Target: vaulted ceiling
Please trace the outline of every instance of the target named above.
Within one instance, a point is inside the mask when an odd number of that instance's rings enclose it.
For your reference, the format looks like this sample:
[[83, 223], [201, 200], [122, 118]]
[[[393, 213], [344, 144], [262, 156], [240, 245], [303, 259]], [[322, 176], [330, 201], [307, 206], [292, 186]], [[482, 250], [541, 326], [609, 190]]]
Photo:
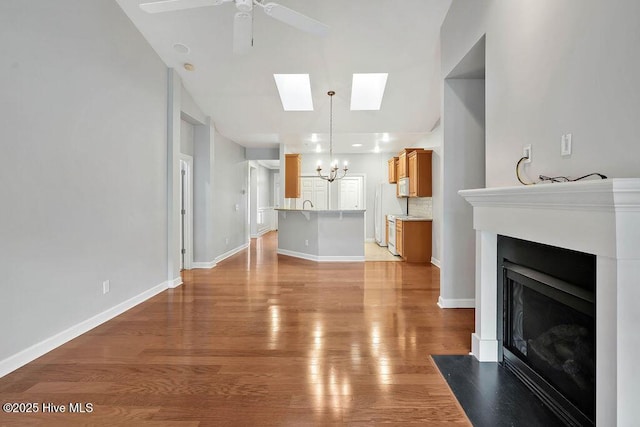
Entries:
[[[153, 0], [117, 0], [121, 7], [164, 62], [178, 71], [185, 86], [206, 115], [210, 116], [219, 132], [237, 143], [249, 147], [274, 147], [283, 142], [294, 152], [312, 152], [320, 144], [323, 151], [328, 150], [329, 104], [328, 90], [335, 90], [333, 139], [335, 152], [372, 152], [377, 148], [385, 152], [420, 143], [440, 118], [440, 88], [439, 35], [441, 23], [452, 0], [276, 0], [280, 4], [329, 25], [329, 35], [323, 38], [308, 34], [271, 18], [258, 9], [253, 12], [253, 47], [246, 55], [233, 55], [233, 20], [236, 10], [233, 3], [149, 15], [138, 7], [140, 3]], [[274, 73], [309, 73], [315, 110], [310, 112], [284, 112], [273, 78]], [[349, 111], [352, 73], [389, 73], [381, 109], [377, 111]], [[180, 52], [176, 43], [188, 47], [188, 53]], [[186, 71], [184, 63], [194, 64], [194, 71]]]

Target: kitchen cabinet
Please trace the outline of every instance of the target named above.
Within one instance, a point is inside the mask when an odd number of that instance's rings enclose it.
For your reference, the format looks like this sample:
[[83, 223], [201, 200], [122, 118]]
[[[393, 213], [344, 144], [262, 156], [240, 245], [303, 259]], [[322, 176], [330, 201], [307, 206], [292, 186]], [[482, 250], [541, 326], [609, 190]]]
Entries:
[[432, 250], [432, 220], [398, 220], [396, 222], [396, 249], [398, 253], [406, 262], [427, 263], [431, 262]]
[[432, 150], [417, 150], [411, 152], [407, 155], [408, 159], [409, 194], [409, 197], [432, 197]]
[[398, 156], [397, 179], [409, 177], [408, 162], [408, 157], [411, 152], [416, 151], [422, 151], [425, 149], [419, 148], [405, 148], [400, 152]]
[[285, 198], [299, 198], [301, 191], [301, 183], [300, 179], [301, 169], [301, 154], [285, 154]]
[[407, 159], [407, 153], [405, 149], [404, 151], [400, 152], [398, 157], [399, 159], [397, 171], [397, 179], [405, 178], [408, 176]]
[[391, 183], [397, 183], [397, 178], [398, 180], [397, 173], [398, 161], [398, 157], [394, 157], [388, 160], [388, 182]]

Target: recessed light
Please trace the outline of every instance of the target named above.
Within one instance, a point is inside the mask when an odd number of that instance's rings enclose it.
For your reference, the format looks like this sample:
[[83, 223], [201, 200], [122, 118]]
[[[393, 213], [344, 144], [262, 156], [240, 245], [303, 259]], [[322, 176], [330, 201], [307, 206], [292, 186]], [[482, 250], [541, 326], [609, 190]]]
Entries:
[[350, 110], [380, 110], [382, 100], [386, 84], [388, 73], [363, 73], [358, 74], [353, 74], [352, 85], [351, 101]]
[[190, 48], [187, 46], [181, 43], [175, 43], [173, 46], [174, 50], [179, 53], [184, 54], [186, 54], [190, 52]]
[[184, 69], [188, 71], [194, 71], [195, 68], [193, 64], [189, 63], [184, 63]]
[[310, 84], [309, 74], [274, 74], [274, 77], [283, 107], [284, 111], [313, 111], [313, 107]]
[[352, 144], [352, 147], [360, 147], [363, 145], [359, 143], [354, 143], [356, 144]]

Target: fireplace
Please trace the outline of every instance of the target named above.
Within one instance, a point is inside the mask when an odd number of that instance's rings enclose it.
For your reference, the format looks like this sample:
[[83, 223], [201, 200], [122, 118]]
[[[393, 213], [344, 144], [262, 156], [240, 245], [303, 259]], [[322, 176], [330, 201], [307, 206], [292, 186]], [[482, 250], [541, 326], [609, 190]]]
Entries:
[[509, 237], [497, 236], [499, 317], [498, 322], [503, 364], [529, 387], [553, 411], [568, 425], [593, 426], [595, 416], [595, 256]]
[[[562, 265], [553, 267], [555, 271], [546, 271], [538, 265], [527, 264], [535, 257], [508, 261], [574, 285], [583, 285], [582, 278], [595, 278], [595, 283], [585, 290], [594, 294], [595, 352], [595, 424], [601, 426], [625, 426], [638, 425], [638, 397], [640, 393], [640, 365], [637, 360], [640, 349], [640, 309], [640, 287], [638, 283], [640, 273], [640, 178], [617, 178], [603, 180], [510, 187], [463, 190], [458, 193], [473, 206], [473, 227], [476, 231], [476, 247], [475, 330], [471, 337], [472, 354], [481, 362], [502, 362], [504, 354], [503, 338], [503, 308], [502, 269], [498, 269], [498, 236], [504, 236], [595, 256], [595, 268], [591, 270], [571, 269], [579, 273], [577, 278], [563, 276]], [[579, 313], [577, 322], [588, 323], [591, 316], [581, 317], [585, 310], [573, 309]], [[527, 332], [522, 340], [536, 340], [535, 333]], [[549, 331], [552, 325], [542, 325]]]

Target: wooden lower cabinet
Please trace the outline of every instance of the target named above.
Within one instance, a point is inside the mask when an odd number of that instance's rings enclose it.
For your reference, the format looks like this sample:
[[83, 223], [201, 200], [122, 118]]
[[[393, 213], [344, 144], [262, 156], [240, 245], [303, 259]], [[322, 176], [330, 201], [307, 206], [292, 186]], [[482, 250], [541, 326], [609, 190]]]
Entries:
[[432, 221], [408, 221], [396, 220], [396, 249], [399, 255], [407, 262], [428, 263], [431, 261], [432, 253]]

